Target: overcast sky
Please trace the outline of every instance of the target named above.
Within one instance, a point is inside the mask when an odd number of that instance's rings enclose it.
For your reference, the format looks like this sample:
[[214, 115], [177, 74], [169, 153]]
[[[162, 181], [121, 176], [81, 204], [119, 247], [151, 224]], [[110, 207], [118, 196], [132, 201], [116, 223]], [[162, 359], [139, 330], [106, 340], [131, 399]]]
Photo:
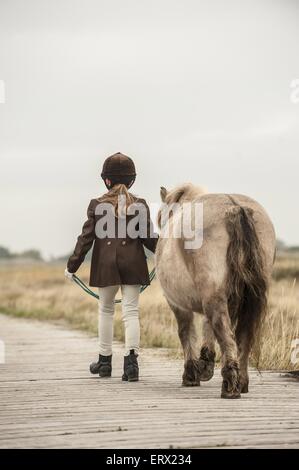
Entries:
[[89, 200], [105, 192], [100, 177], [101, 166], [105, 157], [118, 151], [131, 155], [136, 163], [138, 175], [133, 191], [150, 201], [158, 202], [160, 185], [170, 187], [186, 181], [204, 185], [212, 192], [240, 192], [253, 197], [263, 204], [274, 222], [278, 236], [290, 244], [299, 244], [298, 201], [299, 197], [299, 105], [291, 102], [291, 81], [299, 77], [299, 2], [295, 0], [218, 0], [0, 0], [0, 77], [5, 83], [5, 104], [0, 104], [1, 218], [0, 244], [17, 251], [33, 247], [41, 250], [45, 256], [63, 254], [72, 250], [84, 220]]

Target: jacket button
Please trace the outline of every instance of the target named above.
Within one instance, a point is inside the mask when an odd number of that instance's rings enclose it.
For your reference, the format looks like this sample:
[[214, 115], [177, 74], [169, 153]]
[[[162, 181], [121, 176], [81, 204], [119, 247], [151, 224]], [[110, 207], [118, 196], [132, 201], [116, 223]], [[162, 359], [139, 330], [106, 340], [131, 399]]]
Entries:
[[126, 245], [126, 241], [122, 241], [122, 245]]
[[111, 245], [111, 241], [109, 241], [108, 240], [107, 245]]

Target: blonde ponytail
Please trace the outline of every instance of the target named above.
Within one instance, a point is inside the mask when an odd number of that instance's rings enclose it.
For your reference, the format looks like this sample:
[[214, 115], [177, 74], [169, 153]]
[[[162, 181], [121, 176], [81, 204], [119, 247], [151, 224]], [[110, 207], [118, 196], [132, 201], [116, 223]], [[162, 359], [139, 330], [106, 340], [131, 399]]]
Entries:
[[119, 184], [115, 184], [101, 199], [101, 202], [109, 203], [113, 205], [114, 206], [115, 212], [116, 217], [118, 217], [118, 200], [119, 196], [125, 196], [125, 214], [120, 214], [124, 216], [127, 212], [128, 207], [134, 202], [134, 197], [130, 194], [126, 185], [121, 183], [117, 183]]

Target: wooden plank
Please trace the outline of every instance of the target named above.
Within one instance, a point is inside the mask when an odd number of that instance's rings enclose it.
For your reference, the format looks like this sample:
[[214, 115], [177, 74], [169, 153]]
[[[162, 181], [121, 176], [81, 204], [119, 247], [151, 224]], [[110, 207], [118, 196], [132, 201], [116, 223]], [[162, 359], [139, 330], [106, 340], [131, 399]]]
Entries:
[[169, 358], [165, 350], [143, 350], [140, 356], [141, 380], [137, 383], [125, 383], [121, 381], [123, 345], [115, 342], [113, 360], [113, 377], [108, 380], [89, 375], [88, 363], [97, 356], [97, 340], [77, 331], [70, 331], [58, 325], [11, 318], [0, 314], [0, 338], [6, 342], [6, 363], [0, 365], [0, 448], [92, 448], [193, 448], [197, 447], [232, 448], [276, 447], [299, 448], [299, 398], [297, 381], [282, 374], [269, 371], [258, 372], [251, 370], [250, 393], [235, 401], [220, 399], [221, 376], [218, 368], [214, 378], [200, 387], [185, 388], [181, 386], [182, 361]]

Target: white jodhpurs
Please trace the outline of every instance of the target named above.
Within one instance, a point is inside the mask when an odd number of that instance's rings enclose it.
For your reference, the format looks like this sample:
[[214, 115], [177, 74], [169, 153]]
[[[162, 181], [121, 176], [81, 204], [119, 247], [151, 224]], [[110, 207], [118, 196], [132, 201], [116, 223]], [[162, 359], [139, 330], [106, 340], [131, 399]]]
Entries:
[[133, 349], [138, 352], [140, 340], [140, 330], [138, 304], [140, 289], [140, 285], [123, 285], [119, 286], [111, 286], [99, 288], [99, 314], [98, 325], [99, 347], [99, 352], [101, 355], [108, 356], [112, 354], [113, 330], [113, 318], [115, 307], [114, 300], [119, 287], [121, 287], [122, 299], [122, 317], [125, 328], [125, 355], [128, 355], [131, 349]]

